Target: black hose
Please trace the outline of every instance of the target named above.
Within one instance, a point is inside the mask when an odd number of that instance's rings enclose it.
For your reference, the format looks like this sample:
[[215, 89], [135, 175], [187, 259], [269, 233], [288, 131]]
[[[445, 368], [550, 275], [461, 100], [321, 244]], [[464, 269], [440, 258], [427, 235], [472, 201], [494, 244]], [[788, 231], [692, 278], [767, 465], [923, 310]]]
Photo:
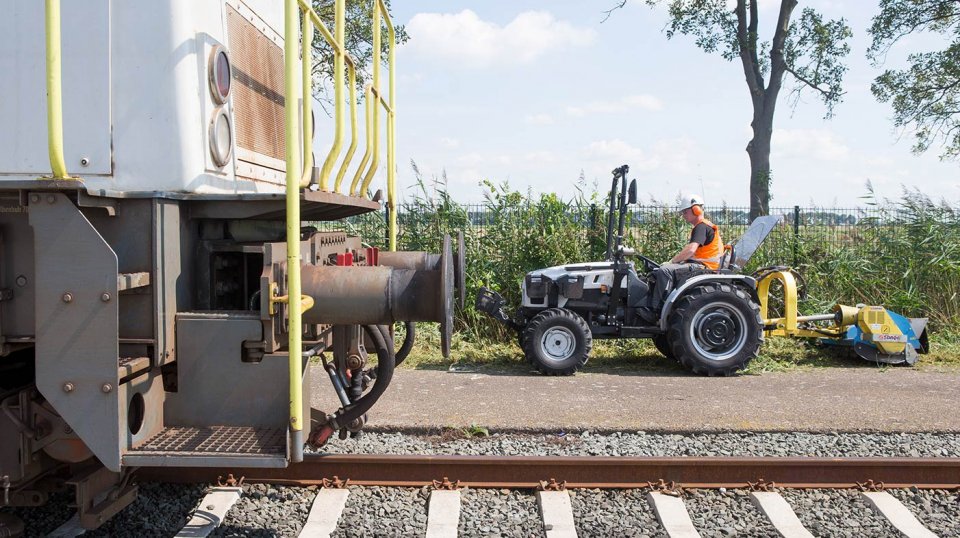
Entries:
[[400, 348], [396, 352], [395, 357], [397, 366], [399, 366], [408, 356], [414, 346], [416, 334], [416, 327], [415, 323], [411, 321], [407, 321], [405, 324], [406, 333], [405, 338]]
[[376, 380], [372, 388], [363, 396], [347, 408], [341, 408], [332, 416], [333, 428], [338, 429], [347, 425], [366, 414], [383, 394], [391, 381], [395, 366], [395, 356], [392, 347], [386, 344], [391, 340], [388, 333], [381, 326], [365, 325], [363, 327], [367, 335], [373, 342], [377, 352], [378, 359]]

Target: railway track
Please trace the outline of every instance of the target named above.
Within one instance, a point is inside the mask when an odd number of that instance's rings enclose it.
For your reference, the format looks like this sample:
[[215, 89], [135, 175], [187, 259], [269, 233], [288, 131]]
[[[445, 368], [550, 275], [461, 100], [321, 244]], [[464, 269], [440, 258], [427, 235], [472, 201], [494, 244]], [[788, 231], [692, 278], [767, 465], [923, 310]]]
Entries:
[[[855, 527], [850, 535], [928, 537], [960, 535], [960, 521], [946, 534], [936, 534], [922, 524], [923, 508], [909, 507], [900, 500], [921, 489], [960, 489], [960, 458], [805, 458], [449, 456], [371, 455], [314, 455], [287, 469], [222, 469], [156, 468], [142, 471], [139, 480], [192, 483], [215, 480], [229, 473], [250, 482], [297, 488], [319, 486], [299, 536], [366, 536], [366, 532], [350, 534], [351, 520], [366, 510], [381, 511], [373, 502], [423, 504], [409, 508], [424, 519], [420, 534], [432, 537], [488, 535], [495, 528], [483, 522], [496, 517], [482, 512], [500, 497], [530, 508], [515, 521], [522, 535], [553, 538], [605, 534], [612, 529], [599, 530], [596, 514], [585, 504], [591, 499], [624, 504], [631, 513], [647, 512], [649, 519], [630, 524], [645, 527], [650, 536], [687, 537], [710, 536], [810, 536], [836, 535], [817, 519], [832, 504], [845, 504], [866, 521], [845, 521]], [[227, 516], [225, 507], [215, 514], [205, 499], [194, 525], [206, 526]], [[710, 506], [721, 501], [731, 505], [729, 512], [712, 513]], [[214, 494], [233, 491], [238, 499], [242, 489], [226, 487]], [[814, 501], [803, 500], [808, 491], [814, 491]], [[194, 537], [198, 531], [188, 525], [186, 533]], [[808, 505], [820, 506], [811, 515]], [[381, 493], [388, 487], [400, 493]], [[392, 495], [402, 500], [385, 501]], [[726, 525], [717, 530], [716, 521]]]
[[212, 482], [229, 474], [254, 482], [304, 486], [321, 485], [335, 476], [361, 486], [419, 487], [445, 479], [473, 488], [537, 488], [543, 482], [553, 480], [570, 488], [638, 488], [662, 481], [698, 488], [742, 488], [764, 483], [789, 488], [853, 488], [872, 483], [894, 488], [913, 487], [932, 489], [948, 489], [960, 487], [960, 458], [797, 458], [747, 457], [625, 457], [591, 456], [477, 456], [331, 454], [327, 455], [307, 455], [303, 462], [283, 469], [153, 468], [139, 470], [140, 481], [191, 482]]

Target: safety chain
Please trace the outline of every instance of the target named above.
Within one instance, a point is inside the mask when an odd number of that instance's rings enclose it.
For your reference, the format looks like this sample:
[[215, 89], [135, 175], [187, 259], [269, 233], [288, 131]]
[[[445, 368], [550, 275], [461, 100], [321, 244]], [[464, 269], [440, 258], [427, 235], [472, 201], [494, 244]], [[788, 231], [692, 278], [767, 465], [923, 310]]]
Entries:
[[656, 483], [650, 482], [647, 483], [647, 487], [651, 488], [655, 492], [676, 497], [680, 497], [683, 496], [683, 490], [682, 485], [674, 481], [665, 482], [663, 479], [659, 479]]
[[747, 482], [748, 486], [751, 491], [760, 492], [768, 492], [772, 491], [777, 487], [775, 481], [767, 482], [764, 478], [760, 477], [757, 482]]
[[875, 482], [871, 479], [868, 479], [865, 483], [856, 482], [857, 488], [862, 492], [879, 492], [884, 491], [885, 487], [883, 482]]
[[320, 481], [323, 488], [334, 489], [345, 489], [348, 485], [350, 479], [341, 480], [338, 476], [334, 475], [332, 479], [324, 478]]
[[238, 481], [232, 473], [228, 473], [227, 481], [222, 481], [222, 476], [217, 476], [217, 483], [218, 487], [237, 487], [241, 486], [243, 482], [245, 477], [241, 477]]
[[566, 480], [558, 483], [555, 478], [550, 478], [549, 481], [539, 481], [538, 491], [562, 491], [566, 490]]
[[432, 487], [436, 490], [451, 490], [449, 491], [457, 490], [461, 487], [460, 484], [460, 480], [456, 480], [455, 482], [451, 482], [448, 477], [444, 476], [442, 480], [432, 480]]

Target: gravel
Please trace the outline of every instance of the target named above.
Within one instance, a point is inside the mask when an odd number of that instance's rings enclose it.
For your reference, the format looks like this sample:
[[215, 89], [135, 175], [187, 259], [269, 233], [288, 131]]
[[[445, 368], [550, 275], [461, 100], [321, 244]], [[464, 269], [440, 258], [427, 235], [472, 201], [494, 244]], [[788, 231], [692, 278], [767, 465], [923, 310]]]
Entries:
[[578, 535], [583, 537], [600, 536], [622, 536], [626, 538], [666, 538], [666, 533], [656, 519], [655, 515], [646, 500], [646, 490], [592, 490], [571, 490], [570, 494], [574, 515], [574, 520]]
[[[677, 456], [817, 456], [960, 457], [960, 434], [876, 433], [729, 433], [657, 434], [642, 432], [599, 434], [588, 432], [561, 434], [494, 434], [486, 438], [465, 438], [463, 432], [449, 431], [432, 437], [370, 431], [359, 439], [331, 443], [325, 449], [332, 453]], [[429, 491], [425, 488], [353, 487], [335, 537], [423, 536], [426, 529]], [[307, 517], [317, 489], [256, 485], [244, 485], [244, 494], [213, 536], [296, 536]], [[580, 536], [665, 537], [646, 499], [646, 490], [570, 490], [576, 525]], [[860, 498], [859, 492], [846, 490], [781, 491], [805, 526], [818, 537], [898, 536], [897, 532]], [[203, 497], [206, 488], [198, 485], [142, 484], [139, 500], [99, 529], [84, 536], [170, 536], [180, 529]], [[460, 536], [544, 536], [533, 491], [463, 489]], [[687, 490], [684, 500], [692, 519], [704, 538], [734, 536], [773, 536], [777, 534], [750, 501], [747, 491]], [[941, 537], [960, 536], [960, 494], [951, 491], [891, 490], [929, 529]], [[37, 508], [3, 509], [21, 517], [27, 524], [27, 536], [44, 536], [70, 518], [72, 494], [52, 494], [50, 504]]]
[[531, 491], [488, 489], [464, 489], [461, 493], [461, 512], [459, 530], [459, 536], [527, 538], [545, 537], [536, 502], [535, 494]]
[[916, 488], [911, 489], [889, 490], [888, 492], [902, 502], [925, 527], [935, 534], [941, 537], [960, 536], [960, 493], [943, 490], [920, 490]]
[[702, 538], [723, 537], [748, 537], [767, 538], [779, 535], [767, 519], [751, 502], [748, 490], [730, 490], [722, 492], [714, 490], [688, 490], [683, 499], [694, 526], [698, 529]]
[[843, 490], [809, 490], [803, 491], [785, 490], [780, 492], [790, 505], [803, 525], [812, 533], [817, 536], [844, 538], [860, 538], [865, 536], [896, 537], [901, 535], [886, 519], [876, 513], [861, 496], [859, 491]]
[[494, 433], [487, 437], [465, 437], [463, 432], [452, 430], [437, 435], [421, 436], [390, 432], [366, 432], [360, 438], [332, 442], [322, 449], [328, 453], [419, 454], [501, 455], [574, 456], [606, 455], [611, 456], [747, 456], [770, 457], [960, 457], [960, 434], [954, 433], [731, 433], [689, 433], [661, 434], [641, 432], [598, 434], [587, 431], [576, 433], [538, 434]]
[[389, 537], [412, 536], [423, 536], [426, 531], [427, 519], [426, 508], [429, 491], [425, 488], [394, 488], [349, 486], [350, 495], [333, 536], [339, 538]]

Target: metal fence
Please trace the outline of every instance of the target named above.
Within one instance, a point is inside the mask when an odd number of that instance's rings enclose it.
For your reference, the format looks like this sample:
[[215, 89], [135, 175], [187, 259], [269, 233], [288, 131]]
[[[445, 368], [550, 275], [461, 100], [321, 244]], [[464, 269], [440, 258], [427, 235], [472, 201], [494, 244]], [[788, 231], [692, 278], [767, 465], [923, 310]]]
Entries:
[[[783, 224], [773, 231], [758, 254], [771, 262], [797, 264], [802, 258], [838, 248], [860, 247], [866, 252], [879, 248], [878, 241], [901, 233], [906, 224], [918, 218], [916, 209], [885, 206], [875, 206], [855, 208], [794, 207], [771, 207], [770, 214], [783, 216]], [[432, 218], [442, 220], [451, 214], [476, 237], [483, 237], [485, 230], [522, 214], [520, 219], [528, 219], [531, 227], [537, 225], [537, 205], [511, 209], [514, 213], [498, 212], [484, 204], [459, 204], [441, 209], [429, 204], [406, 204], [398, 207], [398, 219], [400, 230], [398, 248], [408, 248], [412, 241], [411, 233], [416, 233], [422, 227], [413, 225]], [[664, 243], [676, 244], [683, 241], [690, 228], [679, 218], [679, 208], [667, 206], [632, 206], [626, 221], [626, 243], [634, 245], [648, 246]], [[346, 230], [360, 235], [372, 245], [385, 244], [386, 210], [339, 221], [317, 224], [321, 230]], [[586, 205], [566, 205], [562, 211], [565, 224], [583, 227], [584, 239], [605, 234], [609, 207], [601, 204]], [[749, 208], [731, 206], [709, 209], [706, 216], [720, 227], [725, 243], [737, 239], [749, 226]], [[957, 229], [960, 234], [960, 211], [942, 205], [932, 218], [935, 225]]]

